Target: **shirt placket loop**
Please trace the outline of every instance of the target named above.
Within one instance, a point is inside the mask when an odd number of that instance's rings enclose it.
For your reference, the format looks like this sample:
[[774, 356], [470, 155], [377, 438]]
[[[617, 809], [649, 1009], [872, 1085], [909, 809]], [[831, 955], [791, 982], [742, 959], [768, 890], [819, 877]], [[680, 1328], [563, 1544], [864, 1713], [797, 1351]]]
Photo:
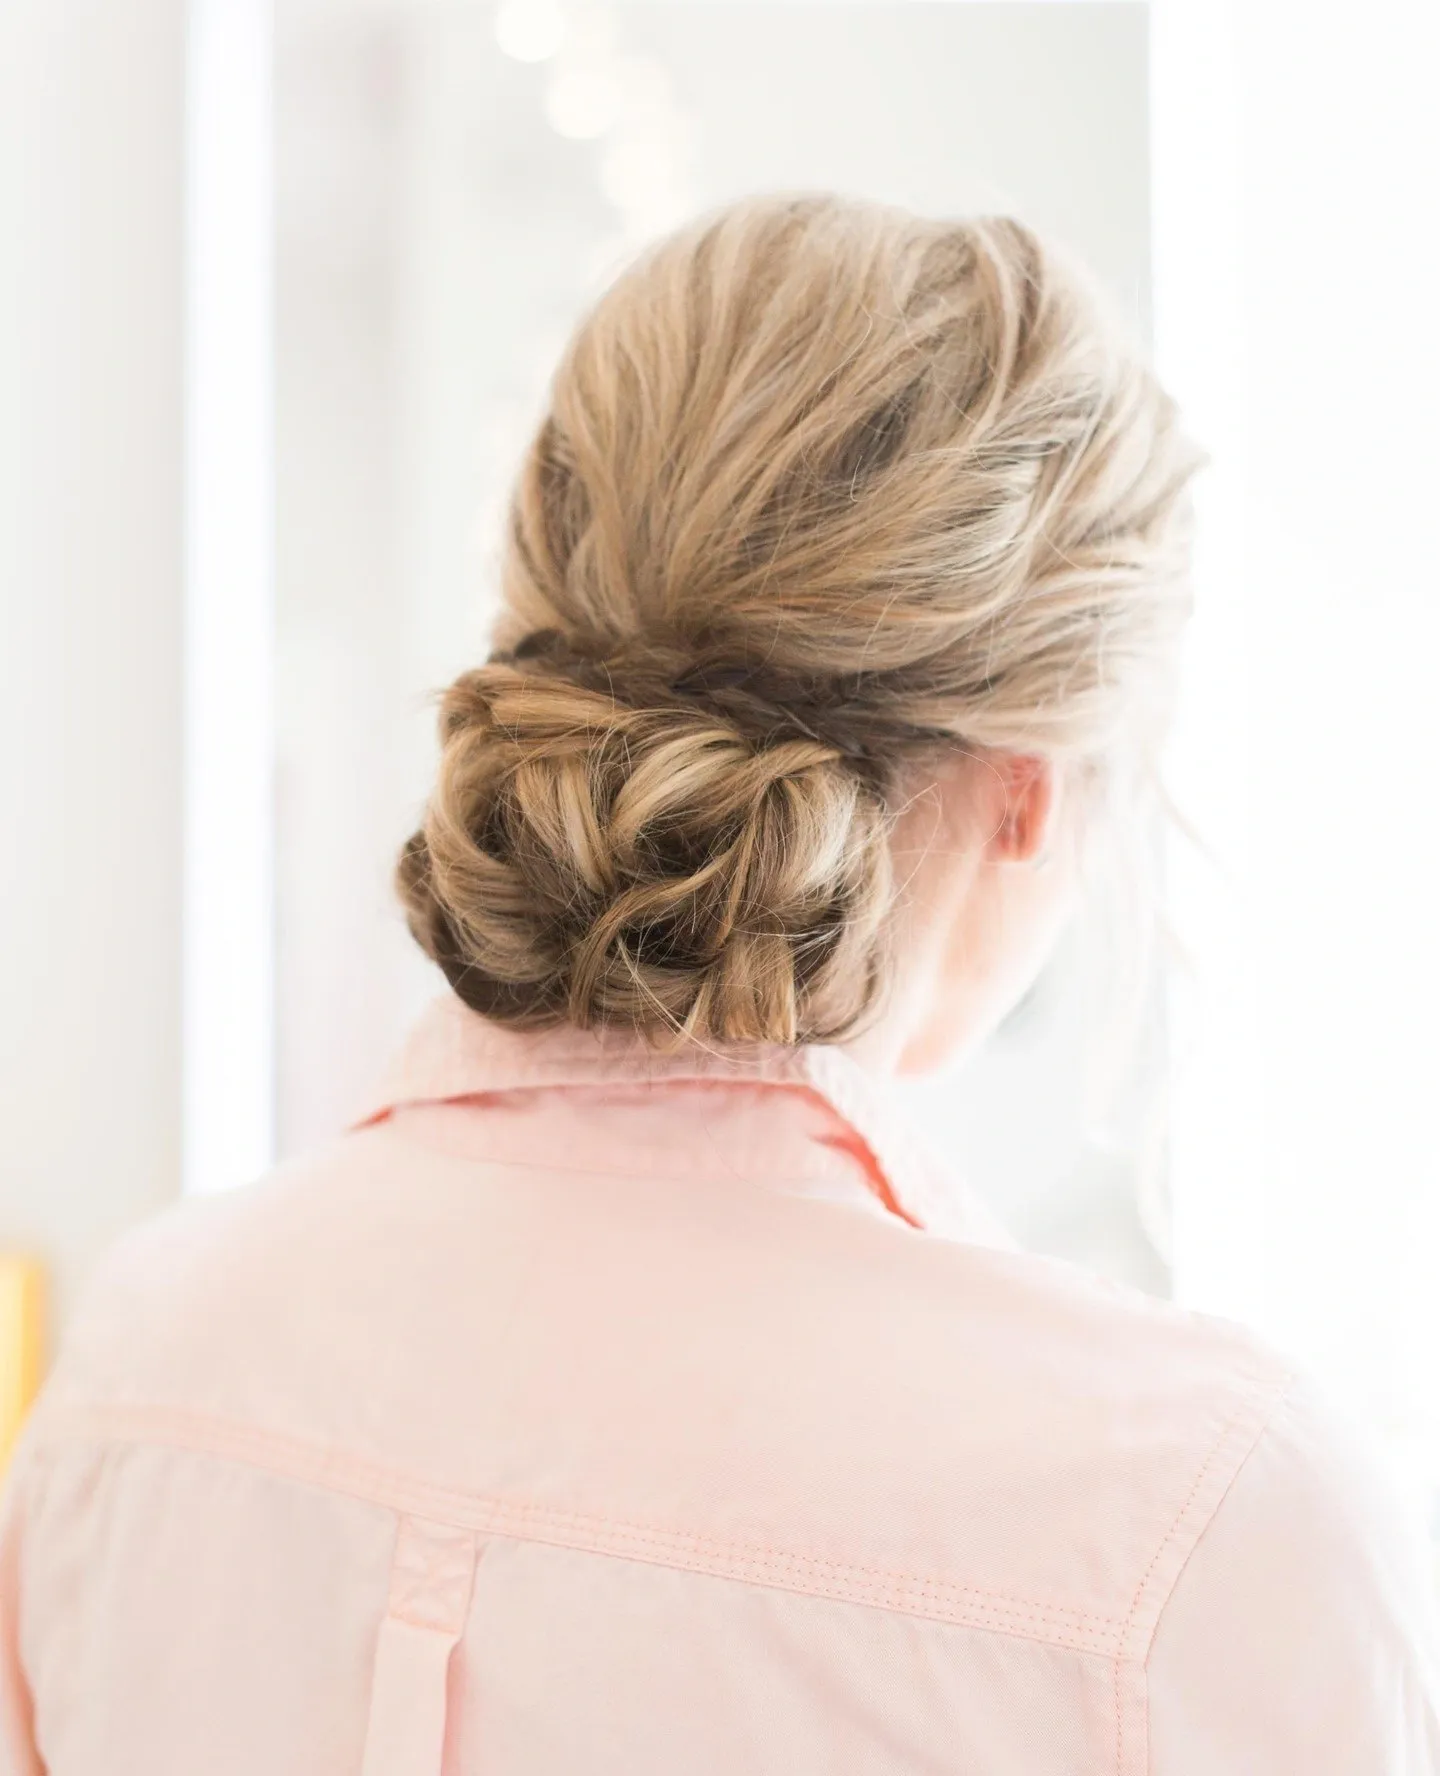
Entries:
[[444, 1760], [450, 1656], [462, 1636], [469, 1610], [479, 1549], [474, 1532], [406, 1515], [398, 1523], [387, 1610], [377, 1640], [362, 1776], [440, 1776]]

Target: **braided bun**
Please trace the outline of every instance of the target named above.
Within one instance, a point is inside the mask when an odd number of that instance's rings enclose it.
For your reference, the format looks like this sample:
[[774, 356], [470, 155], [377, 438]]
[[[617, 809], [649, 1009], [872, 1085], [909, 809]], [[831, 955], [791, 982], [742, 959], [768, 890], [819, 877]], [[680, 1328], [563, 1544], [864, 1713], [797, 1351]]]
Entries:
[[889, 871], [883, 806], [831, 748], [808, 738], [757, 746], [724, 720], [699, 713], [634, 709], [567, 682], [492, 666], [464, 675], [446, 694], [443, 721], [448, 740], [426, 823], [402, 855], [401, 879], [416, 936], [475, 1010], [519, 1020], [668, 1025], [734, 1041], [795, 1040], [801, 1031], [827, 1036], [849, 1028], [874, 995], [878, 956], [874, 941], [886, 905]]
[[1138, 724], [1186, 611], [1184, 486], [1194, 462], [1153, 379], [1116, 347], [1084, 295], [1013, 222], [944, 224], [826, 198], [745, 203], [665, 243], [607, 293], [570, 345], [514, 498], [496, 657], [458, 680], [444, 697], [440, 777], [422, 826], [404, 849], [398, 879], [413, 933], [471, 1007], [511, 1022], [601, 1024], [722, 1041], [810, 1042], [848, 1035], [878, 1003], [887, 978], [888, 822], [904, 766], [938, 739], [1097, 757]]

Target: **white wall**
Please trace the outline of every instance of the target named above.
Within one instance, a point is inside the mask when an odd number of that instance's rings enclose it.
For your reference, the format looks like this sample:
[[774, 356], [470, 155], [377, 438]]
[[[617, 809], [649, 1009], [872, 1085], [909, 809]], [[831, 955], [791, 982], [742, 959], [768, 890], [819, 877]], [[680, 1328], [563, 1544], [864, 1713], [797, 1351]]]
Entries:
[[182, 26], [181, 0], [129, 0], [122, 6], [67, 0], [8, 0], [0, 10], [0, 575], [0, 804], [6, 822], [0, 922], [0, 1240], [36, 1249], [55, 1265], [63, 1305], [94, 1255], [128, 1224], [178, 1189], [179, 1109]]
[[632, 0], [619, 13], [624, 44], [672, 69], [682, 112], [694, 117], [693, 195], [706, 205], [767, 187], [831, 188], [936, 214], [979, 211], [1014, 213], [1083, 254], [1145, 334], [1149, 285], [1149, 182], [1145, 5], [1081, 0], [1058, 7], [1040, 0], [955, 0], [948, 4], [778, 4], [764, 0]]

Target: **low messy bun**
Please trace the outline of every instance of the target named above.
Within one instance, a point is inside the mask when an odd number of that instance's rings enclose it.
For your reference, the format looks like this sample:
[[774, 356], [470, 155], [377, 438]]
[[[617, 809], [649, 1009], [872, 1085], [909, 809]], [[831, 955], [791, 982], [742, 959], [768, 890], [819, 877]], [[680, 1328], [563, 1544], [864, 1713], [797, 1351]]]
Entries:
[[468, 1005], [492, 1017], [532, 1024], [564, 1020], [719, 1041], [813, 1042], [850, 1034], [879, 1002], [888, 977], [889, 823], [908, 761], [940, 743], [1099, 758], [1145, 726], [1186, 609], [1184, 486], [1193, 465], [1166, 398], [1027, 231], [1012, 222], [937, 223], [835, 198], [744, 203], [664, 243], [609, 291], [572, 341], [514, 496], [496, 654], [445, 694], [439, 783], [399, 866], [410, 927]]
[[830, 745], [801, 736], [760, 744], [717, 715], [675, 708], [633, 708], [568, 681], [496, 664], [464, 675], [445, 696], [443, 722], [448, 740], [426, 823], [402, 857], [401, 878], [415, 931], [464, 999], [482, 1013], [530, 1023], [556, 1020], [698, 1030], [722, 1040], [757, 1041], [838, 1034], [851, 1026], [874, 995], [879, 958], [875, 940], [888, 899], [889, 870], [883, 804]]

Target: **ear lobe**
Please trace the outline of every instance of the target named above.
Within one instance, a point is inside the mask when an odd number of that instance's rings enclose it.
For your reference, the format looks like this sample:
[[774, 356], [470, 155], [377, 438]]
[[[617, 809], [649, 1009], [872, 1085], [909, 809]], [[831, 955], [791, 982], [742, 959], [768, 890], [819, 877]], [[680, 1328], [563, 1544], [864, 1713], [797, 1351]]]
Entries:
[[988, 847], [989, 854], [994, 861], [1029, 862], [1039, 855], [1045, 843], [1055, 797], [1055, 771], [1051, 761], [1040, 755], [1009, 754], [992, 758], [991, 762], [1004, 782], [1005, 814]]

